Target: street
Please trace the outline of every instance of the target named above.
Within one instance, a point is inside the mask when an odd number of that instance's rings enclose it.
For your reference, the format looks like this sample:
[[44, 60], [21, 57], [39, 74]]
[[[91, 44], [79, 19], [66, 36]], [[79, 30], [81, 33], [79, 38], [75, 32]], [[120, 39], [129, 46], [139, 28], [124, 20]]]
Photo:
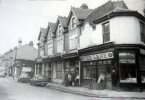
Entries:
[[44, 87], [32, 86], [27, 83], [19, 83], [15, 80], [5, 77], [7, 78], [0, 78], [0, 100], [51, 100], [49, 99], [54, 100], [87, 100], [90, 98], [88, 97], [82, 96], [66, 93], [59, 91], [53, 90], [46, 87]]
[[46, 87], [31, 86], [29, 83], [18, 83], [17, 80], [11, 79], [13, 78], [7, 78], [9, 77], [1, 78], [0, 76], [0, 100], [117, 100], [115, 99], [120, 100], [131, 100], [133, 99], [125, 98], [127, 99], [123, 98], [102, 98], [90, 97], [74, 94], [64, 92], [51, 89], [50, 89]]

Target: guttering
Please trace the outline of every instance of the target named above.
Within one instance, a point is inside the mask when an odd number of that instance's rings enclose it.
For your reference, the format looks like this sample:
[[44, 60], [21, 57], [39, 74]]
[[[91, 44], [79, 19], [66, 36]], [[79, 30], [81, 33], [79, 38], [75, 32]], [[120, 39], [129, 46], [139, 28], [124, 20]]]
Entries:
[[112, 12], [98, 19], [93, 21], [94, 24], [97, 24], [104, 21], [112, 18], [118, 16], [134, 16], [145, 22], [145, 17], [136, 11], [129, 11], [127, 12]]

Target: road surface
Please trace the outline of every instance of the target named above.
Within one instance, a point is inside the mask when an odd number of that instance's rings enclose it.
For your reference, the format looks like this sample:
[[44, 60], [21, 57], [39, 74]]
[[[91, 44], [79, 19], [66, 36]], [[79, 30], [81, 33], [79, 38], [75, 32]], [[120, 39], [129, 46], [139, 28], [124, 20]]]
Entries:
[[[27, 83], [18, 83], [17, 80], [13, 80], [12, 78], [7, 78], [9, 77], [1, 78], [0, 76], [0, 100], [121, 100], [123, 99], [115, 98], [100, 98], [90, 97], [74, 94], [64, 92], [51, 89], [50, 89], [46, 87], [44, 87], [32, 86]], [[125, 99], [128, 100], [133, 100], [131, 99]]]

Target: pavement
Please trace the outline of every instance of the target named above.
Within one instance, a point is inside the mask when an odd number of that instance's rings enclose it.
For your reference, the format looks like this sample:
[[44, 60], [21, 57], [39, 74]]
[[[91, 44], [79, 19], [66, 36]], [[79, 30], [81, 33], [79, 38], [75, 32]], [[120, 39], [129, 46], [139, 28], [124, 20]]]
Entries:
[[81, 95], [93, 97], [102, 98], [120, 98], [124, 99], [122, 98], [137, 99], [143, 99], [145, 100], [145, 91], [141, 92], [129, 92], [125, 91], [111, 90], [107, 89], [103, 90], [94, 90], [82, 87], [71, 87], [73, 86], [65, 87], [64, 85], [53, 83], [48, 83], [46, 87], [49, 88], [58, 90], [63, 92], [67, 92]]
[[[48, 88], [64, 92], [66, 92], [80, 95], [92, 97], [103, 98], [120, 98], [122, 100], [127, 99], [127, 98], [132, 100], [133, 99], [141, 99], [145, 100], [145, 90], [142, 92], [133, 92], [135, 91], [131, 92], [130, 91], [128, 92], [129, 91], [116, 90], [112, 90], [106, 89], [102, 90], [90, 89], [82, 87], [77, 87], [67, 86], [67, 87], [61, 84], [52, 83], [48, 83], [46, 87], [47, 88]], [[15, 79], [13, 79], [9, 77], [9, 79], [13, 80]], [[16, 78], [15, 80], [17, 80]]]

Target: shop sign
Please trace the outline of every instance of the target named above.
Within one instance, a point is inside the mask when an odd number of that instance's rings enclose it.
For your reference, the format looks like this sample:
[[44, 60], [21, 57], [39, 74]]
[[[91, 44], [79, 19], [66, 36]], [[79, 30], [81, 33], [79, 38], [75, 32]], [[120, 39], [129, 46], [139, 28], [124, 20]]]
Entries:
[[114, 58], [113, 53], [114, 52], [109, 52], [105, 53], [95, 54], [94, 55], [82, 56], [80, 57], [81, 61], [89, 61], [96, 60], [109, 59]]
[[145, 55], [145, 50], [144, 49], [140, 49], [140, 54], [141, 54]]
[[129, 53], [125, 52], [127, 53], [119, 53], [119, 62], [122, 63], [135, 63], [135, 54], [133, 53]]
[[42, 62], [42, 59], [36, 59], [37, 62]]

